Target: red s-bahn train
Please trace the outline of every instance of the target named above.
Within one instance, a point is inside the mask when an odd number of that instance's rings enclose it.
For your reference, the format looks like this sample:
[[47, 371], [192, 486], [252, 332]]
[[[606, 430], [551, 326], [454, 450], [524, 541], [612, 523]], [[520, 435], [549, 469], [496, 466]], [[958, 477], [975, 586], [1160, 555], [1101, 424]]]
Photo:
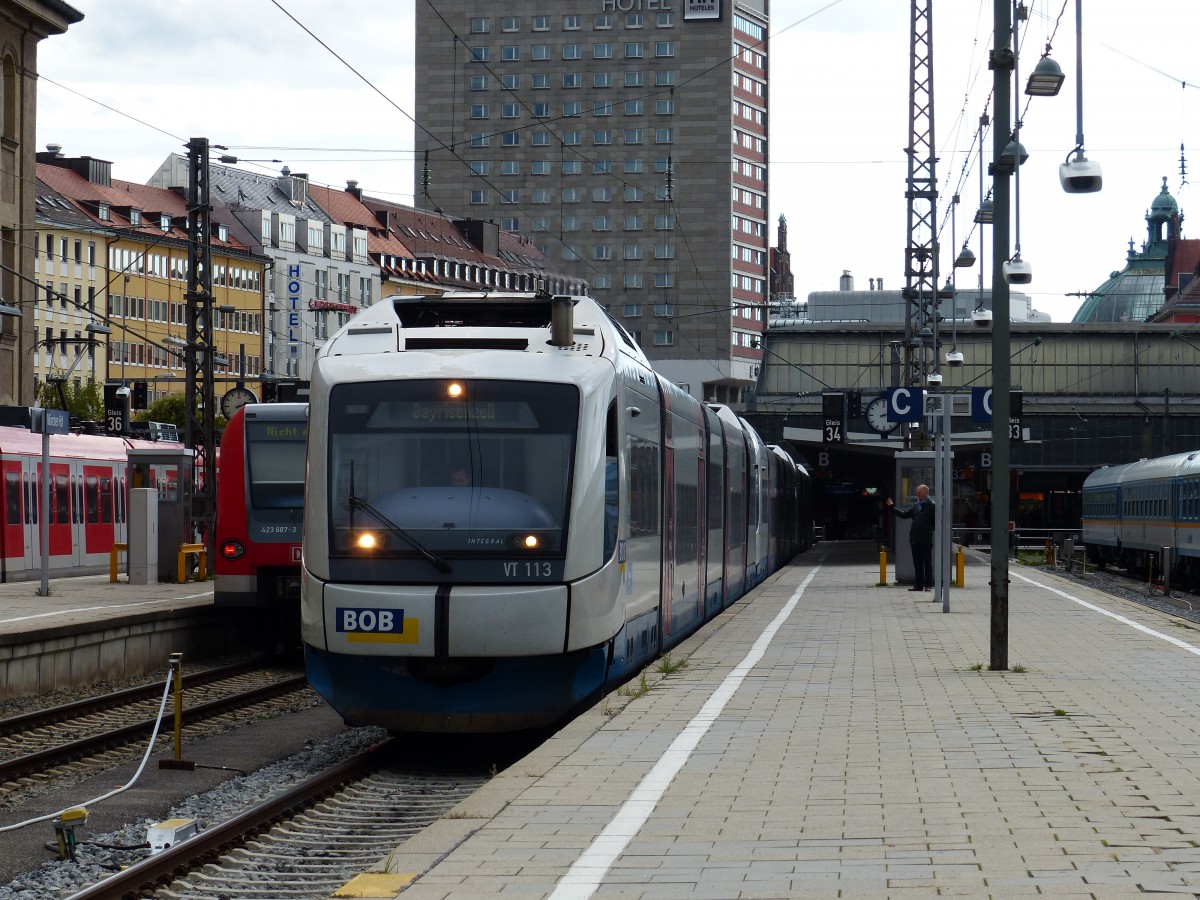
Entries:
[[[54, 577], [107, 573], [113, 544], [127, 542], [128, 488], [127, 451], [132, 448], [151, 448], [163, 445], [144, 440], [83, 434], [50, 435], [49, 442], [50, 501], [48, 510], [43, 510], [42, 435], [22, 427], [0, 426], [0, 509], [4, 510], [0, 531], [0, 582], [38, 579], [42, 571], [41, 521], [44, 514], [49, 516], [48, 533], [49, 576]], [[173, 489], [166, 481], [175, 476], [175, 469], [152, 470], [152, 476], [160, 492]]]
[[307, 403], [282, 403], [274, 404], [248, 404], [233, 414], [221, 438], [215, 525], [216, 548], [214, 601], [216, 606], [250, 611], [263, 634], [283, 635], [298, 644], [301, 549], [308, 424]]

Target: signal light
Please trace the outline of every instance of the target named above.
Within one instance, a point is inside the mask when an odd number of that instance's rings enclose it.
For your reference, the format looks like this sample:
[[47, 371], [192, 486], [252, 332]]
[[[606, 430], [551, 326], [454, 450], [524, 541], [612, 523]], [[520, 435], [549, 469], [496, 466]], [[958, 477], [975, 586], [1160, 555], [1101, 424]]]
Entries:
[[230, 560], [236, 560], [240, 558], [244, 555], [245, 549], [244, 545], [240, 542], [236, 540], [229, 540], [222, 543], [221, 548], [221, 553], [224, 558]]

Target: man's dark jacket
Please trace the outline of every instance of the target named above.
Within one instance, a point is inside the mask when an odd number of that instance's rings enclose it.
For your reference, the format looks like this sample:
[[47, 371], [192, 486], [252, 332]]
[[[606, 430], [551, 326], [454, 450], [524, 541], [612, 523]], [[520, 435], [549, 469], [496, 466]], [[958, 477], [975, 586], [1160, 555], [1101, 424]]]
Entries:
[[907, 510], [902, 510], [897, 507], [892, 507], [895, 514], [902, 518], [912, 519], [909, 536], [909, 544], [933, 544], [935, 521], [935, 503], [929, 498], [923, 501], [918, 501]]

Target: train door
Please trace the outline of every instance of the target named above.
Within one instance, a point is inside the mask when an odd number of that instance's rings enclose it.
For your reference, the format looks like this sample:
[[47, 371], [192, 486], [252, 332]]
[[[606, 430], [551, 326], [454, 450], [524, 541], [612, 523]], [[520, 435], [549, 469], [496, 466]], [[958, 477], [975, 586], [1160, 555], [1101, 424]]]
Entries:
[[0, 459], [0, 498], [3, 510], [3, 522], [0, 528], [0, 580], [7, 581], [11, 573], [24, 570], [26, 566], [26, 549], [24, 519], [25, 511], [23, 500], [22, 469], [21, 460], [17, 459]]
[[[49, 547], [52, 568], [69, 568], [79, 564], [74, 539], [71, 494], [71, 463], [50, 461], [50, 470]], [[37, 493], [40, 501], [44, 493], [44, 486], [40, 481], [37, 486]], [[38, 478], [42, 478], [42, 468], [39, 460], [37, 466]]]
[[113, 490], [113, 471], [110, 463], [95, 464], [83, 463], [81, 476], [82, 500], [76, 517], [82, 521], [83, 539], [83, 552], [89, 558], [98, 556], [107, 557], [115, 540]]

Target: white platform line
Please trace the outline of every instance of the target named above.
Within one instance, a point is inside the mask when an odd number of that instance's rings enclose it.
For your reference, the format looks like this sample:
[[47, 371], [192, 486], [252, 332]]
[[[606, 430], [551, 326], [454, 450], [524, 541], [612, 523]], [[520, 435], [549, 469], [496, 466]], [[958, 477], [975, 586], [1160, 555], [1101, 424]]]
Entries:
[[1200, 656], [1200, 647], [1191, 644], [1169, 635], [1159, 632], [1119, 614], [1110, 611], [1063, 591], [1015, 572], [1009, 572], [1012, 576], [1078, 604], [1088, 609], [1101, 614], [1143, 633], [1160, 639], [1193, 654]]
[[119, 604], [109, 604], [63, 609], [42, 613], [0, 619], [0, 625], [9, 624], [78, 613], [126, 609], [152, 605], [158, 605], [211, 596], [211, 591], [197, 594]]
[[592, 895], [616, 859], [645, 823], [673, 779], [687, 761], [699, 742], [716, 720], [743, 680], [761, 658], [778, 630], [790, 616], [807, 587], [820, 570], [819, 564], [802, 582], [782, 609], [760, 635], [746, 656], [728, 675], [636, 788], [614, 818], [557, 884], [550, 900], [581, 900]]

